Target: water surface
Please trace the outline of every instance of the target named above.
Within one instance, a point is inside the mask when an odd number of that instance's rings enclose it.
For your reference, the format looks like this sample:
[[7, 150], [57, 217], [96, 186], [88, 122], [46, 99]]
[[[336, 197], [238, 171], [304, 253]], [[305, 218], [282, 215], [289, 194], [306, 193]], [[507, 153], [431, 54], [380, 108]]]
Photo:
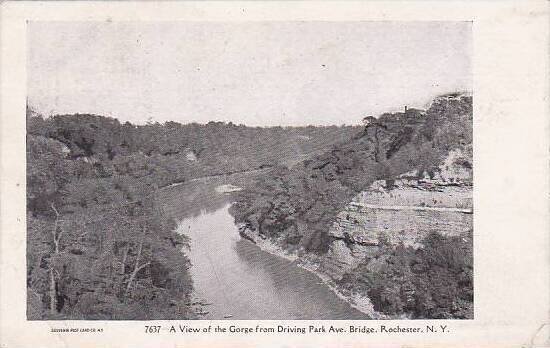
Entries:
[[204, 319], [222, 319], [226, 318], [239, 319], [369, 319], [366, 315], [358, 311], [339, 298], [314, 274], [299, 267], [293, 262], [263, 251], [250, 241], [240, 238], [232, 217], [228, 211], [232, 199], [231, 195], [216, 192], [215, 188], [221, 184], [233, 184], [222, 179], [216, 179], [209, 182], [192, 182], [167, 189], [158, 196], [163, 202], [165, 213], [180, 221], [177, 228], [179, 232], [190, 237], [190, 248], [186, 252], [192, 263], [191, 272], [197, 297], [209, 304], [203, 308], [207, 313]]

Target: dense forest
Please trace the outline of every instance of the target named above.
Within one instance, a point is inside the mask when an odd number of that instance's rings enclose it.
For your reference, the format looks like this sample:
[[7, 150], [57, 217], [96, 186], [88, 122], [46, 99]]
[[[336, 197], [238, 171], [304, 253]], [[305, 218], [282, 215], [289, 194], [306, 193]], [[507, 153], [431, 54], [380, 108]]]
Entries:
[[175, 222], [164, 217], [154, 194], [159, 187], [200, 177], [280, 166], [291, 167], [304, 159], [323, 152], [334, 143], [344, 141], [359, 131], [359, 127], [288, 127], [254, 128], [222, 122], [182, 125], [174, 122], [154, 123], [138, 126], [101, 116], [84, 114], [62, 115], [45, 118], [27, 109], [27, 313], [29, 319], [192, 319], [195, 315], [190, 305], [193, 285], [189, 272], [191, 265], [184, 251], [188, 242], [185, 237], [174, 232]]
[[[138, 126], [111, 118], [88, 114], [60, 115], [45, 118], [27, 109], [27, 253], [28, 319], [183, 319], [196, 317], [192, 304], [193, 284], [189, 270], [192, 266], [185, 252], [189, 242], [185, 236], [175, 233], [175, 222], [163, 214], [155, 193], [160, 188], [198, 178], [259, 170], [266, 171], [238, 193], [230, 211], [241, 228], [248, 229], [298, 255], [326, 255], [333, 238], [328, 232], [337, 215], [351, 200], [376, 180], [383, 180], [389, 188], [402, 173], [432, 176], [448, 153], [459, 148], [466, 156], [459, 165], [472, 169], [472, 97], [466, 94], [452, 94], [436, 98], [427, 110], [412, 109], [364, 119], [364, 127], [251, 127], [220, 122], [204, 124], [154, 123]], [[434, 231], [425, 238], [420, 248], [389, 244], [382, 235], [376, 256], [376, 268], [366, 261], [337, 281], [337, 285], [342, 291], [359, 292], [369, 297], [377, 311], [390, 315], [406, 315], [417, 318], [471, 318], [473, 300], [471, 232], [459, 237], [444, 236]]]
[[[231, 211], [241, 228], [252, 231], [297, 255], [312, 254], [325, 255], [333, 238], [328, 233], [338, 214], [358, 193], [366, 189], [376, 180], [384, 180], [389, 188], [400, 174], [415, 172], [420, 177], [431, 176], [451, 150], [459, 149], [468, 156], [460, 165], [472, 169], [472, 96], [465, 94], [457, 93], [436, 97], [427, 110], [407, 109], [403, 112], [382, 114], [379, 118], [366, 117], [364, 130], [346, 142], [336, 144], [329, 150], [290, 168], [282, 166], [275, 168], [269, 177], [265, 176], [240, 194]], [[374, 271], [365, 272], [360, 268], [345, 277], [340, 286], [368, 294], [376, 309], [387, 314], [409, 314], [415, 317], [434, 318], [463, 317], [465, 312], [472, 313], [472, 237], [454, 238], [442, 236], [436, 233], [425, 240], [423, 248], [416, 250], [402, 246], [389, 245], [383, 248], [383, 266]], [[408, 287], [419, 297], [411, 305], [403, 289]]]

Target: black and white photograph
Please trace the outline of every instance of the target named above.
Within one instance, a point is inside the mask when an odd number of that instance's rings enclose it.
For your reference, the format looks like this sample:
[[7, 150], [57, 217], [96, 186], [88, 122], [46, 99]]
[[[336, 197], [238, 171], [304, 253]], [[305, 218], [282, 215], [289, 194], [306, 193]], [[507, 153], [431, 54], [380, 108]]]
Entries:
[[267, 320], [474, 319], [473, 88], [471, 21], [267, 21], [245, 22], [171, 21], [28, 21], [27, 25], [26, 180], [26, 283], [28, 320]]
[[550, 321], [550, 2], [542, 0], [480, 1], [317, 1], [39, 1], [0, 1], [0, 347], [149, 348], [347, 348], [370, 347], [399, 348], [550, 348]]

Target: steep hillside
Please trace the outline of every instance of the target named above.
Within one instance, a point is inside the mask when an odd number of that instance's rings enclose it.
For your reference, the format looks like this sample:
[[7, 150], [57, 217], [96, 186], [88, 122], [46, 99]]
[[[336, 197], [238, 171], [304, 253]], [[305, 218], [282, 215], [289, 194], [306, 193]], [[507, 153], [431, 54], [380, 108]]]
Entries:
[[[256, 187], [243, 191], [231, 210], [241, 229], [241, 236], [303, 261], [322, 275], [328, 276], [347, 297], [372, 298], [372, 309], [390, 315], [411, 315], [417, 317], [468, 317], [471, 313], [471, 285], [472, 171], [472, 97], [466, 94], [452, 94], [437, 97], [426, 111], [410, 109], [400, 113], [384, 114], [377, 119], [368, 117], [363, 132], [348, 142], [337, 145], [327, 152], [290, 169], [281, 168], [256, 183]], [[417, 289], [423, 284], [411, 282], [421, 279], [408, 274], [395, 279], [386, 271], [394, 266], [394, 273], [405, 272], [412, 267], [412, 262], [437, 278], [450, 283], [446, 296], [453, 290], [459, 303], [432, 300], [437, 296], [437, 290], [430, 292]], [[395, 293], [389, 305], [380, 300], [391, 297], [374, 292], [381, 280], [392, 281]], [[451, 257], [459, 263], [439, 267], [437, 262], [446, 262], [447, 252], [464, 252]], [[417, 297], [413, 305], [410, 293], [420, 296], [429, 295], [435, 309], [427, 309], [426, 301]], [[430, 253], [441, 259], [428, 260], [416, 254], [426, 255], [431, 247]], [[457, 274], [465, 274], [463, 282], [456, 283]], [[396, 257], [403, 267], [395, 267]]]
[[194, 314], [189, 304], [193, 284], [188, 271], [191, 263], [181, 250], [187, 242], [186, 238], [174, 232], [175, 223], [162, 215], [152, 199], [153, 189], [148, 180], [132, 169], [112, 175], [97, 168], [108, 164], [105, 160], [86, 161], [70, 158], [66, 145], [54, 139], [29, 133], [27, 139], [27, 319], [32, 320], [82, 319], [93, 320], [172, 319], [193, 318]]
[[214, 122], [204, 125], [183, 125], [172, 122], [137, 126], [110, 118], [93, 115], [63, 115], [45, 119], [28, 109], [27, 116], [27, 313], [29, 319], [188, 319], [196, 316], [192, 303], [193, 283], [189, 272], [190, 262], [182, 250], [187, 244], [187, 238], [175, 232], [175, 222], [156, 201], [158, 188], [174, 183], [223, 174], [268, 170], [274, 164], [291, 164], [323, 151], [333, 143], [348, 138], [358, 130], [353, 127], [254, 128]]
[[356, 196], [337, 216], [336, 221], [328, 231], [332, 241], [322, 263], [323, 271], [336, 280], [340, 280], [345, 273], [351, 271], [374, 250], [378, 250], [381, 244], [400, 245], [417, 249], [422, 247], [425, 238], [434, 231], [444, 236], [459, 236], [467, 233], [473, 229], [472, 178], [472, 170], [470, 165], [463, 165], [470, 162], [472, 157], [457, 150], [453, 150], [441, 165], [434, 170], [432, 177], [428, 175], [421, 176], [415, 171], [398, 176], [390, 185], [384, 180], [378, 180]]

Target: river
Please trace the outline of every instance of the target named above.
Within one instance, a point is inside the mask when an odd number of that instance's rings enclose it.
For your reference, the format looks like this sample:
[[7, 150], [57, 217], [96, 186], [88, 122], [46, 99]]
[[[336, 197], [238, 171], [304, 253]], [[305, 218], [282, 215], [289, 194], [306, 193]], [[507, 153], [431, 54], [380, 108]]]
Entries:
[[338, 297], [314, 274], [298, 266], [293, 262], [263, 251], [250, 241], [240, 238], [232, 217], [228, 212], [232, 199], [231, 194], [219, 193], [214, 189], [220, 185], [227, 184], [242, 186], [248, 179], [242, 175], [225, 178], [213, 178], [208, 180], [191, 182], [163, 189], [157, 196], [166, 215], [179, 221], [177, 231], [190, 237], [190, 249], [185, 251], [192, 263], [191, 271], [196, 297], [209, 305], [204, 306], [204, 319], [347, 319], [369, 319], [366, 315], [355, 309]]

